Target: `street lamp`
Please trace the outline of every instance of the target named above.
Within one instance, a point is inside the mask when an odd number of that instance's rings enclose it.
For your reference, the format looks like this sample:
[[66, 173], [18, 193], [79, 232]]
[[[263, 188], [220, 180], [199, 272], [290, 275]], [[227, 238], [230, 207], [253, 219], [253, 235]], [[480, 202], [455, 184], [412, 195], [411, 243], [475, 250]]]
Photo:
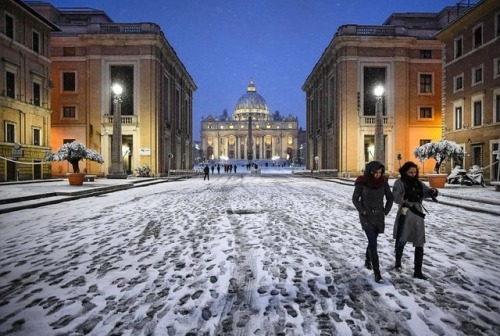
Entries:
[[113, 130], [111, 152], [111, 172], [107, 176], [108, 179], [126, 179], [127, 177], [123, 170], [122, 145], [121, 118], [121, 96], [123, 89], [120, 84], [115, 83], [111, 88], [114, 94], [113, 103], [114, 103], [113, 124]]
[[385, 159], [385, 151], [384, 138], [383, 123], [382, 106], [382, 102], [384, 91], [384, 87], [380, 85], [377, 85], [374, 90], [374, 94], [376, 98], [375, 128], [375, 160], [384, 163]]

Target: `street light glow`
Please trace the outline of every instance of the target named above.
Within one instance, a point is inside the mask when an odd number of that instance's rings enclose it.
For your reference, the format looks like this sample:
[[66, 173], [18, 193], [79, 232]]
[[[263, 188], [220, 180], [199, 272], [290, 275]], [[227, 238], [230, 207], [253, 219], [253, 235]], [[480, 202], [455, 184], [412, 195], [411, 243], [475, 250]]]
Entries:
[[121, 95], [123, 91], [123, 87], [120, 84], [116, 83], [114, 84], [113, 84], [111, 88], [114, 94], [117, 95]]
[[377, 98], [381, 97], [384, 93], [384, 87], [381, 85], [377, 85], [374, 90], [374, 93]]

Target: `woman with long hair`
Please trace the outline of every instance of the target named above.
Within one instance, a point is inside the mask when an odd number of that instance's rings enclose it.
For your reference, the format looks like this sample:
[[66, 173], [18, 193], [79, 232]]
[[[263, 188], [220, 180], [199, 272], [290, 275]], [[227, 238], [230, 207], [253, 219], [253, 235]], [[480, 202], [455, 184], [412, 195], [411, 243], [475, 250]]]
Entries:
[[[363, 175], [358, 177], [355, 182], [355, 188], [352, 197], [352, 201], [358, 212], [361, 226], [365, 233], [368, 240], [368, 244], [365, 255], [365, 266], [369, 269], [373, 269], [376, 282], [381, 282], [382, 278], [380, 273], [378, 252], [377, 249], [377, 239], [379, 234], [384, 232], [385, 228], [385, 217], [391, 210], [393, 203], [393, 197], [388, 183], [388, 179], [385, 175], [385, 168], [383, 164], [377, 161], [372, 161], [367, 164]], [[384, 196], [386, 200], [384, 205]]]
[[400, 178], [395, 181], [393, 188], [394, 201], [399, 205], [394, 227], [393, 236], [395, 240], [395, 268], [398, 270], [402, 268], [401, 264], [404, 248], [407, 242], [412, 242], [415, 248], [414, 257], [414, 272], [413, 277], [425, 280], [428, 278], [422, 273], [422, 267], [424, 251], [423, 247], [425, 243], [425, 210], [422, 204], [424, 198], [434, 198], [438, 195], [438, 190], [434, 188], [430, 188], [425, 184], [420, 181], [418, 167], [415, 163], [410, 161], [403, 164], [399, 170]]

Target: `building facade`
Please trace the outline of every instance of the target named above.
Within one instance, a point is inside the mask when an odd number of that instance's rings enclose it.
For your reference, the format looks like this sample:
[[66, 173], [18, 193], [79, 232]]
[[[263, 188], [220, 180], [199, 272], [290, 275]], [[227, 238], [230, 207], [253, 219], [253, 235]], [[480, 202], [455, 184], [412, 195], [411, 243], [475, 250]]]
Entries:
[[232, 116], [215, 117], [211, 115], [201, 120], [201, 148], [204, 155], [204, 161], [212, 160], [217, 161], [237, 160], [256, 161], [275, 161], [282, 162], [287, 161], [291, 164], [298, 156], [298, 118], [291, 115], [284, 117], [278, 114], [270, 115], [266, 100], [257, 92], [255, 84], [251, 79], [245, 94], [238, 99]]
[[[394, 13], [380, 26], [344, 25], [339, 28], [302, 87], [306, 94], [307, 140], [308, 153], [307, 164], [310, 169], [336, 169], [341, 173], [360, 174], [366, 163], [374, 159], [374, 146], [376, 97], [373, 92], [376, 85], [382, 85], [385, 90], [382, 100], [383, 127], [385, 150], [385, 163], [388, 172], [397, 172], [402, 161], [415, 160], [412, 150], [424, 143], [441, 139], [442, 117], [441, 113], [442, 57], [441, 42], [434, 37], [455, 14], [450, 7], [438, 13]], [[421, 167], [423, 172], [432, 172], [433, 164], [429, 162]]]
[[[130, 172], [146, 164], [150, 166], [152, 173], [158, 176], [167, 175], [167, 169], [187, 169], [192, 167], [192, 117], [193, 95], [196, 85], [157, 24], [151, 23], [114, 23], [103, 11], [86, 8], [55, 8], [51, 4], [42, 2], [26, 2], [33, 8], [58, 26], [62, 31], [53, 34], [51, 47], [52, 65], [51, 77], [55, 86], [52, 92], [52, 151], [66, 142], [76, 140], [101, 153], [105, 161], [102, 165], [82, 161], [80, 169], [104, 177], [111, 171], [111, 147], [113, 132], [113, 113], [115, 108], [111, 86], [115, 83], [120, 83], [124, 90], [120, 97], [122, 140], [123, 172]], [[68, 162], [52, 163], [52, 171], [55, 176], [65, 175], [70, 169]]]
[[57, 27], [19, 0], [5, 0], [0, 3], [0, 161], [0, 181], [9, 181], [50, 178], [50, 166], [42, 164], [46, 153], [50, 148], [50, 131], [51, 117], [50, 102], [51, 98], [50, 93], [52, 85], [50, 71], [51, 64], [50, 57], [50, 35], [52, 31], [58, 31]]
[[443, 29], [437, 36], [443, 43], [443, 71], [444, 75], [443, 108], [444, 113], [443, 124], [443, 137], [456, 142], [463, 147], [466, 154], [463, 162], [453, 162], [468, 170], [473, 164], [484, 168], [484, 179], [500, 180], [498, 164], [500, 149], [500, 2], [493, 0], [485, 0], [479, 2], [468, 11]]

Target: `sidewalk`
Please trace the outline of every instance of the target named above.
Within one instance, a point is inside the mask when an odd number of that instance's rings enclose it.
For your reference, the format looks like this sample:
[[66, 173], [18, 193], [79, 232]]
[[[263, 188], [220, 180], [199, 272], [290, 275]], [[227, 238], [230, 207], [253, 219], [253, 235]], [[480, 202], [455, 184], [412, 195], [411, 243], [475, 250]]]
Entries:
[[112, 192], [129, 188], [151, 185], [152, 184], [168, 182], [167, 178], [142, 178], [130, 177], [126, 179], [114, 179], [98, 178], [93, 182], [86, 182], [81, 186], [70, 186], [67, 179], [32, 180], [26, 181], [0, 183], [0, 213], [4, 213], [51, 204], [59, 203], [65, 201]]

